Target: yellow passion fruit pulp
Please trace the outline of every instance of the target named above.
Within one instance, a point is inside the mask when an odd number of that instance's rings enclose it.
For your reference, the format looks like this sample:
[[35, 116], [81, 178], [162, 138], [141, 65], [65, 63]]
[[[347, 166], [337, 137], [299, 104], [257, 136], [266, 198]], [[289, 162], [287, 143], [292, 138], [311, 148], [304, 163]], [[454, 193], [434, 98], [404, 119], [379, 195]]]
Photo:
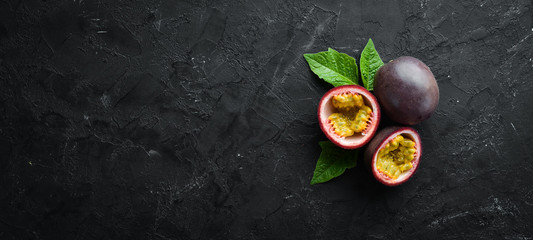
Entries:
[[400, 175], [400, 174], [409, 170], [413, 167], [412, 161], [415, 157], [416, 152], [415, 143], [414, 141], [401, 135], [398, 135], [385, 145], [385, 147], [379, 150], [376, 165], [377, 169], [381, 172], [385, 174], [389, 177], [393, 179], [397, 179]]
[[373, 110], [364, 103], [363, 98], [360, 94], [345, 93], [333, 96], [332, 103], [337, 112], [332, 113], [328, 118], [335, 131], [335, 133], [342, 137], [346, 137], [354, 135], [356, 133], [360, 133], [366, 130], [372, 111]]

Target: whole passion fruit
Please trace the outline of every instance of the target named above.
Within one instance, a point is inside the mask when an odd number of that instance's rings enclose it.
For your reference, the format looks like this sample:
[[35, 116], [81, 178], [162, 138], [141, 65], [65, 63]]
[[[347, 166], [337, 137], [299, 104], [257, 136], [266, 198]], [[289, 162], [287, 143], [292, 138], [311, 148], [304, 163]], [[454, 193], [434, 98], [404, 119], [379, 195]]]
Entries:
[[347, 149], [354, 149], [362, 146], [369, 142], [377, 130], [381, 115], [380, 109], [377, 100], [371, 93], [361, 86], [355, 85], [347, 85], [334, 88], [327, 92], [322, 98], [318, 107], [318, 117], [320, 126], [322, 130], [329, 139], [339, 147]]
[[418, 167], [422, 153], [422, 146], [419, 134], [412, 127], [387, 127], [378, 132], [367, 147], [364, 153], [364, 157], [365, 163], [369, 166], [374, 177], [383, 184], [389, 186], [396, 186], [401, 184], [408, 180], [415, 172]]
[[389, 62], [380, 68], [375, 75], [374, 92], [385, 114], [392, 120], [399, 123], [407, 125], [414, 125], [430, 117], [438, 105], [439, 99], [439, 89], [434, 76], [429, 68], [423, 62], [413, 57], [403, 56]]

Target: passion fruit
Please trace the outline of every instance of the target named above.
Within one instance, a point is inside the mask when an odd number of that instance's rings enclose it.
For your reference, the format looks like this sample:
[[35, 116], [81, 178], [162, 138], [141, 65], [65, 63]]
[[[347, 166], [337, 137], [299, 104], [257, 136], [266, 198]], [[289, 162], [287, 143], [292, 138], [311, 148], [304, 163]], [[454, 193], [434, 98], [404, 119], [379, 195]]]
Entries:
[[371, 93], [361, 86], [355, 85], [347, 85], [333, 88], [324, 95], [321, 100], [318, 107], [318, 117], [320, 126], [322, 130], [331, 142], [344, 149], [354, 149], [362, 146], [369, 142], [377, 130], [381, 116], [381, 112], [377, 100]]
[[368, 145], [364, 153], [364, 160], [367, 165], [376, 179], [383, 184], [389, 186], [397, 186], [407, 181], [415, 172], [419, 165], [422, 152], [422, 146], [420, 137], [416, 130], [410, 127], [398, 127], [394, 126], [381, 129]]
[[435, 78], [428, 66], [421, 61], [413, 57], [403, 56], [389, 62], [380, 68], [375, 75], [374, 92], [385, 114], [392, 120], [399, 123], [407, 125], [415, 125], [430, 117], [438, 105], [439, 99], [439, 89]]

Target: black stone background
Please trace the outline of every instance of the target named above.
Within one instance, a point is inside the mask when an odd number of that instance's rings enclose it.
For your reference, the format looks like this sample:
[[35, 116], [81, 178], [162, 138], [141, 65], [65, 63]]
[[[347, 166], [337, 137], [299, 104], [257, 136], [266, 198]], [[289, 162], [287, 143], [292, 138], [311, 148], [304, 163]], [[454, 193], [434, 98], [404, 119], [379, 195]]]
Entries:
[[[0, 127], [0, 239], [441, 239], [533, 239], [533, 155], [532, 147], [533, 87], [533, 5], [531, 0], [419, 1], [338, 1], [81, 1], [22, 1], [0, 0]], [[326, 140], [317, 123], [316, 110], [319, 99], [330, 87], [311, 72], [302, 55], [334, 48], [357, 58], [370, 37], [385, 62], [402, 55], [416, 56], [430, 66], [440, 85], [440, 104], [430, 119], [414, 126], [422, 136], [424, 149], [421, 165], [416, 174], [402, 186], [391, 188], [379, 185], [361, 165], [326, 184], [309, 185], [320, 149], [317, 141]]]

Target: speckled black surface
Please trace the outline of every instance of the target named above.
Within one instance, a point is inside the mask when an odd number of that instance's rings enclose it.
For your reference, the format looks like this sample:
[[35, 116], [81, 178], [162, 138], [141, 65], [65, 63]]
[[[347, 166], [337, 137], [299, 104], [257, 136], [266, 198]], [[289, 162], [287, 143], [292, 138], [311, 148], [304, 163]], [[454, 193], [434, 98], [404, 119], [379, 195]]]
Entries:
[[[0, 0], [0, 157], [0, 239], [435, 239], [533, 239], [533, 106], [533, 5], [531, 0], [421, 1], [178, 1], [22, 1]], [[440, 104], [431, 118], [415, 127], [423, 138], [424, 150], [421, 165], [414, 177], [402, 186], [391, 188], [378, 184], [361, 165], [326, 184], [309, 185], [320, 150], [317, 142], [326, 139], [317, 124], [316, 109], [320, 97], [331, 87], [312, 74], [301, 54], [323, 51], [330, 47], [358, 58], [368, 38], [372, 38], [385, 62], [402, 55], [416, 56], [430, 66], [440, 86]]]

